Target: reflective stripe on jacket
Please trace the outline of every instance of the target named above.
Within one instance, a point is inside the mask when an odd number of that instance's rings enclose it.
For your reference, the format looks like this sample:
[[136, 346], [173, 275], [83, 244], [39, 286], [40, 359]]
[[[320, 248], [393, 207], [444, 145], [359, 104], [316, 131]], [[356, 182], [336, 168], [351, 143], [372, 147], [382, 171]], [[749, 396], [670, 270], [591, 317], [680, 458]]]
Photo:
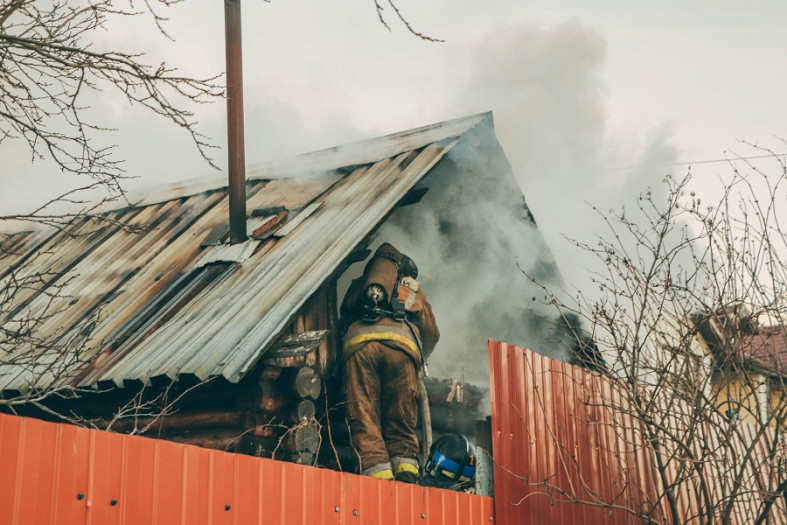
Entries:
[[404, 351], [414, 358], [419, 366], [423, 360], [420, 349], [420, 343], [413, 331], [406, 323], [393, 320], [389, 318], [384, 318], [373, 324], [358, 322], [353, 323], [344, 337], [343, 356], [345, 360], [365, 344], [371, 341], [379, 341]]
[[[440, 335], [431, 306], [426, 299], [423, 288], [418, 288], [412, 307], [412, 311], [408, 313], [408, 317], [416, 331], [416, 336], [421, 343], [421, 352], [411, 353], [417, 363], [428, 359], [435, 347]], [[355, 313], [355, 307], [358, 303], [365, 278], [361, 277], [352, 282], [341, 305], [341, 317], [345, 320], [359, 319]], [[361, 322], [360, 326], [374, 326], [385, 325], [380, 331], [387, 331], [390, 326], [399, 326], [409, 331], [408, 326], [391, 318], [382, 318], [371, 324]], [[351, 322], [351, 326], [347, 330], [358, 326], [359, 321]], [[403, 344], [398, 344], [397, 348], [408, 351]], [[411, 333], [404, 337], [413, 337]], [[388, 344], [393, 347], [393, 342]], [[345, 341], [349, 340], [345, 337]]]

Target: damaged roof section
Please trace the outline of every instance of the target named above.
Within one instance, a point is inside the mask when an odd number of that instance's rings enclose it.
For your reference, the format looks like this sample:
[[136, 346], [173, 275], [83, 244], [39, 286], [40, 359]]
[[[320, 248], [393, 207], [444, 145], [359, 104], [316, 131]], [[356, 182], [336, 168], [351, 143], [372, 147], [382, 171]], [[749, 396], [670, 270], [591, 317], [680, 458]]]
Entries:
[[[7, 333], [26, 333], [26, 337], [8, 337], [0, 342], [0, 389], [9, 393], [67, 386], [123, 385], [127, 381], [173, 380], [186, 377], [202, 380], [219, 375], [236, 383], [271, 345], [297, 311], [325, 281], [466, 132], [492, 115], [482, 114], [364, 142], [309, 154], [275, 164], [250, 169], [247, 190], [250, 241], [231, 247], [224, 242], [227, 211], [226, 187], [205, 180], [192, 186], [171, 186], [147, 195], [131, 207], [103, 212], [103, 220], [79, 219], [66, 231], [11, 235], [2, 245], [13, 249], [0, 251], [0, 265], [8, 270], [0, 289], [8, 289], [21, 280], [32, 277], [37, 285], [17, 290], [0, 312], [0, 324]], [[40, 346], [41, 336], [53, 343]]]

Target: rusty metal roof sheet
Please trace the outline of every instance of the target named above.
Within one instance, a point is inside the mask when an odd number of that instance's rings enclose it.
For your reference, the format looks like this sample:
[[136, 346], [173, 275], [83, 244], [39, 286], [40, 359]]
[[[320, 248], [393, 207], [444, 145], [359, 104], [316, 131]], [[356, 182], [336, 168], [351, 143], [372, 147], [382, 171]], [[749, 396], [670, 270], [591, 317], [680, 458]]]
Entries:
[[41, 351], [21, 337], [0, 342], [0, 352], [7, 353], [0, 366], [0, 389], [12, 392], [63, 385], [82, 386], [166, 377], [172, 380], [185, 375], [203, 379], [220, 375], [236, 383], [284, 328], [295, 313], [356, 247], [391, 211], [467, 131], [492, 115], [481, 114], [250, 169], [247, 192], [247, 210], [288, 209], [288, 220], [270, 236], [231, 250], [224, 246], [202, 246], [228, 219], [226, 188], [204, 180], [193, 186], [171, 186], [142, 196], [134, 206], [103, 212], [104, 221], [80, 219], [66, 232], [11, 236], [14, 252], [0, 255], [0, 263], [16, 269], [5, 281], [40, 275], [37, 286], [15, 292], [0, 323], [8, 330], [19, 330], [26, 319], [37, 319], [36, 333], [56, 336], [57, 349]]
[[371, 478], [345, 473], [140, 437], [85, 429], [74, 426], [0, 414], [0, 452], [4, 465], [0, 473], [0, 522], [9, 524], [68, 523], [134, 524], [151, 523], [319, 524], [436, 524], [479, 525], [491, 523], [494, 519], [492, 498]]

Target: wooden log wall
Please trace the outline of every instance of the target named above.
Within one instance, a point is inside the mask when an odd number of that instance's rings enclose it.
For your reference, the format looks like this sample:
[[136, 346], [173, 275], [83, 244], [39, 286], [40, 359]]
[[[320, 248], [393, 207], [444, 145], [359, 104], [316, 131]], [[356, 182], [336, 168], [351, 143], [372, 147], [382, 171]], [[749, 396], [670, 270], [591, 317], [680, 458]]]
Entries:
[[185, 410], [169, 407], [166, 412], [151, 416], [121, 418], [115, 421], [105, 420], [100, 426], [117, 432], [132, 433], [211, 448], [248, 454], [257, 456], [304, 462], [314, 458], [320, 439], [319, 427], [316, 419], [317, 411], [315, 401], [322, 393], [322, 382], [313, 367], [286, 369], [264, 365], [256, 376], [256, 389], [253, 385], [237, 389], [239, 393], [249, 394], [248, 401], [229, 408], [217, 408], [196, 409], [191, 406]]
[[[247, 452], [253, 455], [293, 461], [304, 464], [313, 464], [320, 444], [320, 428], [316, 418], [317, 414], [316, 401], [323, 395], [322, 380], [315, 367], [305, 365], [299, 366], [280, 367], [273, 365], [263, 365], [257, 377], [259, 389], [258, 405], [251, 410], [251, 416], [254, 420], [254, 431], [250, 439], [252, 449]], [[311, 353], [316, 354], [316, 346]]]
[[336, 358], [338, 346], [338, 318], [336, 281], [330, 279], [306, 304], [295, 318], [290, 328], [292, 334], [298, 334], [319, 331], [327, 332], [326, 336], [319, 344], [316, 355], [316, 361], [313, 365], [322, 376], [334, 375], [334, 368], [338, 362]]

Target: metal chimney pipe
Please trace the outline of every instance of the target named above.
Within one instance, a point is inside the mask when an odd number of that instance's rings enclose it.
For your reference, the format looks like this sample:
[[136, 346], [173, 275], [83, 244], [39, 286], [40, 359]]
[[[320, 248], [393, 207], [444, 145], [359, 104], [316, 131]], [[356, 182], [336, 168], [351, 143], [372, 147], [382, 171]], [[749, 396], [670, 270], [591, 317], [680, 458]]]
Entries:
[[225, 0], [225, 35], [226, 57], [227, 115], [228, 140], [229, 212], [229, 230], [231, 245], [246, 241], [246, 202], [245, 179], [244, 123], [243, 102], [242, 55], [241, 22], [241, 13], [240, 0]]

